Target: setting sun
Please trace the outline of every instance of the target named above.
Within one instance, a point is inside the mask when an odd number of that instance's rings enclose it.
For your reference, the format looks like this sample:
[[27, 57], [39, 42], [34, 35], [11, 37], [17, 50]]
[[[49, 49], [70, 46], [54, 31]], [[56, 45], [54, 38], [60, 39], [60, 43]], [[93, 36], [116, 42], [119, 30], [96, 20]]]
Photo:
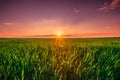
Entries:
[[61, 36], [61, 32], [59, 32], [61, 31], [57, 32], [57, 36], [60, 37]]

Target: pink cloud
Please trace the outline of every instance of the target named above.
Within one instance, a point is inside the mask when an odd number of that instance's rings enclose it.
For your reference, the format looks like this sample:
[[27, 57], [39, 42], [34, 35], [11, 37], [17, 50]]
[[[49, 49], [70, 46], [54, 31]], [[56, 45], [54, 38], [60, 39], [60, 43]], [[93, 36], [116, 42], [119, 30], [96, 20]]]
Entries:
[[6, 22], [2, 24], [6, 25], [14, 25], [16, 23], [10, 22]]
[[98, 11], [105, 11], [105, 12], [113, 10], [118, 7], [120, 7], [120, 0], [112, 0], [112, 1], [109, 5], [106, 1], [104, 4], [101, 8], [98, 8]]
[[80, 13], [80, 9], [76, 8], [75, 8], [72, 10], [76, 13]]

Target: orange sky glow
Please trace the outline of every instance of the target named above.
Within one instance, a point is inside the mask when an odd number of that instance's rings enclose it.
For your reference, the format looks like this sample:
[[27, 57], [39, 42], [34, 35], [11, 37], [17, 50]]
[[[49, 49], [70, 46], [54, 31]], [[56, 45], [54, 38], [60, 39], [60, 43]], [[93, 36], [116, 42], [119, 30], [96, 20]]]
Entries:
[[[24, 1], [24, 0], [19, 1], [13, 0], [11, 2], [8, 0], [1, 0], [0, 3], [0, 38], [11, 38], [18, 37], [16, 38], [29, 37], [53, 37], [57, 34], [55, 33], [61, 32], [62, 37], [120, 37], [120, 7], [116, 5], [119, 5], [120, 1], [113, 0], [110, 2], [110, 0], [106, 0], [106, 2], [103, 0], [98, 0], [94, 1], [86, 0], [62, 0], [60, 1], [52, 0], [52, 2], [50, 2], [47, 0], [35, 0], [27, 1], [29, 0]], [[105, 7], [104, 3], [109, 2]], [[111, 4], [115, 3], [116, 1], [116, 4], [112, 5]]]

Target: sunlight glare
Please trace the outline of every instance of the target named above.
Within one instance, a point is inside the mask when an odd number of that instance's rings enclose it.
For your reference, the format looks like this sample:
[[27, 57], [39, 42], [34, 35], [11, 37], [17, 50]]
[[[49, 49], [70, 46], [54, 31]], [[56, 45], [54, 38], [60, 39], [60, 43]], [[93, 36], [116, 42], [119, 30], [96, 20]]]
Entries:
[[61, 31], [57, 32], [57, 36], [60, 37], [61, 36], [61, 32], [59, 32]]

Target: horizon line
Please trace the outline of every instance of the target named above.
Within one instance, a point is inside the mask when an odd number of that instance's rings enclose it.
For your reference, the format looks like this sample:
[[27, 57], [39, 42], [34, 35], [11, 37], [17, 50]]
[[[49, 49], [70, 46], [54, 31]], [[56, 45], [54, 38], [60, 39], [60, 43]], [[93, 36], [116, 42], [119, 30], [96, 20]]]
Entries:
[[[120, 37], [120, 33], [87, 33], [83, 34], [64, 34], [60, 36], [62, 38], [95, 38], [108, 37]], [[45, 35], [35, 35], [21, 36], [1, 36], [0, 38], [54, 38], [58, 37], [57, 35], [53, 34], [47, 34]]]

